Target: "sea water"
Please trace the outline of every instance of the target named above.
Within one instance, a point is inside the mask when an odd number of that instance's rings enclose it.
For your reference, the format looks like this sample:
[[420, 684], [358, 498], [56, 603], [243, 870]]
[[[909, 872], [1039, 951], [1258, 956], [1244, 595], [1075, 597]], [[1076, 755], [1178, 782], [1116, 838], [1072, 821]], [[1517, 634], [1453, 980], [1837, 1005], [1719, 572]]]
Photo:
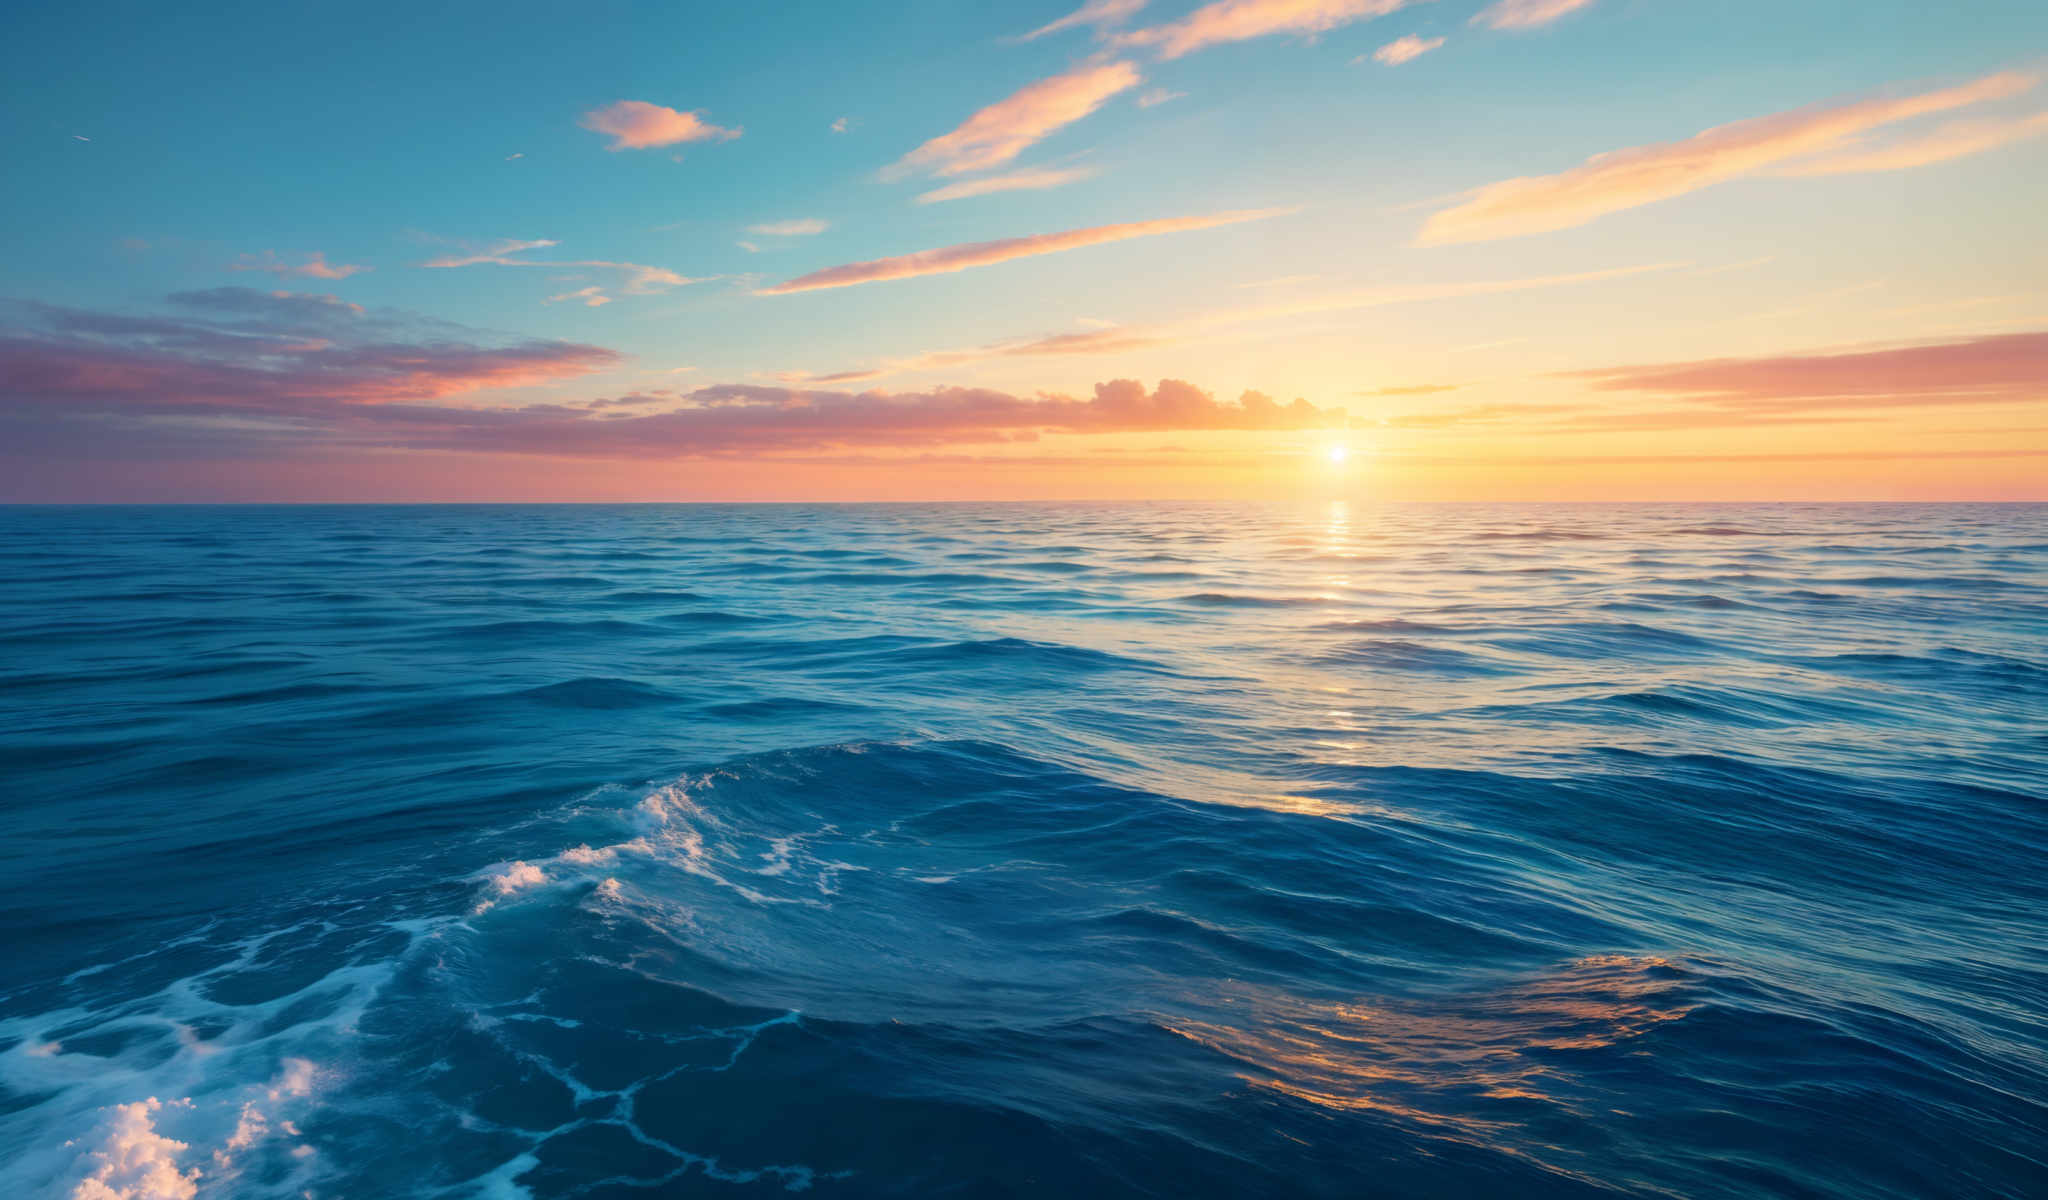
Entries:
[[2017, 1197], [2048, 1195], [2048, 506], [1291, 506], [1077, 505], [116, 508], [0, 509], [0, 1193], [7, 1197], [864, 1195]]

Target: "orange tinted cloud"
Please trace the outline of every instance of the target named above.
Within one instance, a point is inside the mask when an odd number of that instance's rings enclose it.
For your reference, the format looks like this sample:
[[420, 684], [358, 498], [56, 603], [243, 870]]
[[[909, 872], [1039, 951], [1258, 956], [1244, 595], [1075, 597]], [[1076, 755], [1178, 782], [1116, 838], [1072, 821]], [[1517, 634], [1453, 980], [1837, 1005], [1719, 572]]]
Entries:
[[700, 111], [685, 112], [641, 101], [623, 100], [585, 114], [580, 123], [586, 129], [609, 135], [614, 139], [608, 148], [613, 151], [650, 148], [697, 141], [728, 140], [741, 136], [742, 129], [721, 127], [704, 120]]
[[1048, 169], [1024, 169], [951, 184], [920, 194], [916, 199], [918, 204], [929, 204], [1015, 190], [1040, 190], [1053, 188], [1091, 177], [1097, 172], [1092, 168]]
[[1493, 240], [1573, 228], [1607, 214], [1671, 198], [1837, 146], [1843, 139], [1882, 125], [2013, 95], [2035, 85], [2033, 76], [2006, 71], [1956, 87], [1899, 98], [1879, 98], [1826, 107], [1812, 107], [1719, 126], [1681, 141], [1642, 146], [1596, 155], [1578, 167], [1555, 175], [1511, 179], [1480, 187], [1462, 203], [1432, 215], [1416, 240], [1424, 246]]
[[1852, 147], [1788, 165], [1777, 173], [1789, 176], [1813, 176], [1908, 169], [1975, 154], [2048, 132], [2048, 111], [2020, 118], [1949, 122], [1924, 135], [1877, 148]]
[[1152, 48], [1161, 59], [1174, 59], [1214, 45], [1285, 33], [1311, 36], [1355, 21], [1382, 16], [1404, 7], [1409, 0], [1217, 0], [1175, 21], [1117, 36], [1116, 44]]
[[1378, 62], [1388, 65], [1401, 65], [1443, 45], [1446, 39], [1442, 37], [1424, 39], [1412, 34], [1406, 35], [1382, 46], [1371, 55]]
[[342, 279], [372, 269], [362, 265], [328, 264], [322, 252], [311, 252], [303, 263], [291, 264], [271, 250], [265, 250], [261, 256], [245, 255], [228, 269], [239, 272], [258, 271], [285, 277], [302, 277], [335, 280]]
[[465, 254], [444, 255], [420, 264], [424, 268], [447, 269], [485, 264], [516, 267], [585, 268], [620, 271], [626, 280], [619, 290], [627, 294], [639, 295], [656, 294], [669, 288], [704, 282], [704, 277], [688, 277], [669, 269], [645, 264], [608, 260], [535, 260], [513, 257], [528, 251], [553, 247], [558, 244], [549, 238], [524, 241], [507, 239]]
[[932, 139], [910, 152], [896, 166], [897, 171], [920, 170], [946, 177], [1000, 166], [1052, 133], [1091, 114], [1112, 97], [1143, 82], [1133, 63], [1119, 61], [1084, 67], [1034, 82], [1004, 99], [979, 110], [951, 132]]
[[1020, 40], [1028, 41], [1073, 28], [1088, 26], [1103, 28], [1122, 24], [1145, 6], [1147, 0], [1089, 0], [1082, 7], [1023, 36]]
[[785, 294], [960, 271], [1026, 257], [1055, 253], [1087, 246], [1142, 237], [1203, 229], [1268, 218], [1291, 210], [1275, 208], [1125, 223], [951, 246], [921, 252], [826, 268], [762, 290], [762, 294]]
[[1595, 0], [1500, 0], [1473, 17], [1472, 23], [1495, 29], [1528, 29], [1548, 24], [1580, 9], [1590, 6]]
[[1170, 325], [1135, 328], [1114, 325], [1094, 331], [1009, 339], [981, 346], [929, 351], [868, 367], [803, 378], [815, 383], [870, 379], [895, 374], [952, 367], [998, 358], [1043, 354], [1086, 355], [1145, 349], [1191, 340], [1210, 330], [1233, 325], [1350, 310], [1599, 282], [1676, 269], [1683, 263], [1653, 263], [1570, 274], [1418, 285], [1393, 285], [1310, 294], [1277, 303], [1199, 313]]
[[1594, 389], [1658, 393], [1696, 398], [1713, 404], [1752, 410], [1855, 409], [1924, 405], [2028, 402], [2048, 400], [2048, 331], [1985, 336], [1945, 343], [1849, 353], [1788, 355], [1604, 368], [1569, 373], [1571, 377], [1589, 380]]

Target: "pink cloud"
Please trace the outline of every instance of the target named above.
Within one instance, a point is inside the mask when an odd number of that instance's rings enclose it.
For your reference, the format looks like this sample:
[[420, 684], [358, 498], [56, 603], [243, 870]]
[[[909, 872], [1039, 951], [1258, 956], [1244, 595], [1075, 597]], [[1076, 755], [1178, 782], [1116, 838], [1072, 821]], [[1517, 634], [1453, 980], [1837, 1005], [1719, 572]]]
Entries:
[[1402, 65], [1444, 45], [1446, 39], [1442, 37], [1425, 39], [1410, 34], [1382, 46], [1371, 55], [1378, 62], [1388, 65]]
[[707, 277], [688, 277], [669, 269], [643, 264], [610, 260], [534, 260], [515, 256], [534, 250], [555, 247], [557, 242], [547, 239], [523, 240], [506, 239], [466, 253], [440, 256], [419, 264], [426, 269], [452, 269], [484, 264], [515, 267], [537, 267], [611, 270], [621, 272], [626, 279], [620, 291], [634, 295], [656, 294], [669, 288], [705, 282]]
[[88, 417], [99, 404], [120, 412], [268, 412], [281, 417], [331, 404], [370, 404], [439, 399], [479, 391], [551, 382], [611, 367], [622, 357], [605, 348], [552, 340], [511, 341], [457, 340], [443, 324], [367, 310], [327, 296], [221, 288], [172, 295], [173, 315], [137, 317], [31, 304], [0, 309], [10, 327], [0, 331], [0, 370], [7, 408], [61, 409]]
[[1062, 252], [1087, 246], [1155, 235], [1197, 230], [1273, 217], [1291, 209], [1239, 210], [1207, 215], [1133, 222], [951, 246], [893, 257], [826, 268], [762, 290], [764, 294], [784, 294], [961, 271], [1026, 257]]
[[1480, 187], [1461, 203], [1433, 215], [1423, 227], [1416, 244], [1427, 246], [1501, 239], [1577, 227], [1605, 215], [1681, 195], [1837, 146], [1845, 138], [1886, 124], [2014, 95], [2035, 85], [2033, 76], [2007, 71], [1956, 87], [1904, 97], [1872, 99], [1827, 107], [1812, 107], [1715, 127], [1682, 141], [1637, 147], [1596, 155], [1580, 166], [1555, 175], [1511, 179]]
[[1516, 30], [1540, 27], [1591, 5], [1595, 0], [1499, 0], [1476, 15], [1470, 23], [1500, 30]]
[[584, 128], [610, 136], [614, 139], [608, 149], [613, 151], [650, 148], [697, 141], [729, 140], [742, 136], [741, 128], [724, 128], [706, 121], [700, 111], [686, 112], [637, 100], [622, 100], [585, 114], [580, 123]]
[[2018, 118], [1949, 122], [1921, 136], [1876, 148], [1848, 147], [1784, 166], [1776, 173], [1788, 176], [1816, 176], [1909, 169], [1984, 152], [2048, 132], [2048, 111]]
[[1001, 166], [1038, 141], [1096, 111], [1108, 99], [1141, 83], [1142, 77], [1131, 62], [1119, 61], [1083, 67], [1031, 83], [1005, 99], [981, 109], [951, 132], [929, 140], [896, 163], [894, 171], [926, 171], [944, 177]]
[[1178, 20], [1116, 36], [1115, 45], [1152, 48], [1161, 59], [1174, 59], [1214, 45], [1288, 33], [1309, 37], [1359, 20], [1380, 17], [1404, 7], [1411, 0], [1217, 0]]
[[328, 264], [323, 252], [311, 252], [303, 263], [291, 264], [271, 250], [266, 250], [260, 255], [245, 255], [228, 269], [239, 272], [258, 271], [284, 277], [302, 277], [335, 280], [343, 279], [373, 269], [362, 265]]
[[[446, 327], [432, 326], [432, 341], [402, 332], [418, 319], [368, 314], [299, 297], [273, 298], [241, 288], [178, 299], [206, 316], [131, 317], [33, 305], [15, 306], [0, 315], [21, 318], [0, 332], [0, 426], [18, 453], [61, 447], [96, 457], [270, 458], [299, 451], [369, 448], [639, 459], [796, 452], [836, 447], [906, 447], [1036, 439], [1042, 435], [1204, 430], [1273, 431], [1342, 426], [1345, 412], [1248, 392], [1228, 403], [1184, 382], [1167, 380], [1150, 389], [1130, 379], [1099, 383], [1090, 395], [1020, 395], [980, 388], [856, 392], [733, 384], [512, 407], [440, 401], [486, 390], [559, 380], [617, 364], [613, 351], [563, 342], [487, 343], [450, 341]], [[319, 348], [292, 351], [286, 344], [317, 330], [327, 335]]]
[[1595, 390], [1646, 392], [1692, 397], [1714, 405], [1748, 410], [1849, 409], [1947, 404], [2038, 402], [2048, 399], [2048, 331], [1985, 336], [1954, 342], [1845, 353], [1772, 356], [1602, 368], [1568, 373], [1570, 377], [1588, 380]]
[[1049, 169], [1025, 169], [954, 183], [920, 194], [915, 200], [920, 204], [930, 204], [1016, 190], [1040, 190], [1054, 188], [1091, 177], [1098, 172], [1093, 168]]
[[1029, 41], [1069, 29], [1085, 26], [1103, 28], [1121, 25], [1145, 6], [1147, 0], [1089, 0], [1082, 7], [1023, 36], [1018, 40]]
[[550, 239], [522, 240], [502, 239], [480, 250], [474, 250], [468, 253], [439, 256], [419, 265], [426, 268], [447, 269], [482, 264], [490, 264], [514, 266], [532, 265], [524, 260], [516, 260], [511, 256], [531, 250], [555, 247], [557, 243]]

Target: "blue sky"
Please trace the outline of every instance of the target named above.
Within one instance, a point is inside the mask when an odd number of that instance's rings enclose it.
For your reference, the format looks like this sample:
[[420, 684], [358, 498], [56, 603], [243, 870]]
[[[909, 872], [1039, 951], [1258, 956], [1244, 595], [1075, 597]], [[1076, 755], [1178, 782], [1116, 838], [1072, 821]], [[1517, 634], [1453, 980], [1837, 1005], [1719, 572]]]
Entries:
[[[1358, 401], [1359, 392], [1453, 379], [1466, 402], [1481, 375], [1505, 398], [1551, 391], [1556, 372], [1629, 363], [1824, 352], [2048, 327], [2039, 218], [2048, 144], [2020, 127], [2048, 107], [2048, 5], [1524, 0], [1526, 27], [1490, 28], [1485, 4], [1230, 0], [1209, 10], [1309, 9], [1299, 26], [1176, 52], [1147, 33], [1203, 16], [1203, 6], [1154, 0], [1109, 23], [1020, 39], [1073, 4], [790, 4], [759, 11], [676, 5], [498, 6], [52, 5], [21, 13], [0, 52], [8, 90], [1, 297], [104, 313], [154, 312], [168, 295], [239, 286], [317, 294], [491, 337], [604, 347], [615, 359], [503, 389], [491, 404], [579, 403], [660, 386], [788, 386], [881, 370], [847, 385], [917, 393], [950, 386], [1080, 396], [1109, 378], [1186, 379], [1224, 399], [1250, 389], [1380, 421], [1416, 414]], [[1966, 87], [1991, 77], [2022, 81], [1840, 138], [1836, 155], [1992, 126], [1987, 147], [1904, 168], [1788, 177], [1779, 164], [1557, 230], [1417, 246], [1431, 216], [1502, 180], [1567, 172], [1596, 155], [1679, 141], [1728, 123]], [[1142, 77], [998, 163], [949, 176], [903, 166], [906, 156], [1022, 90], [1111, 64]], [[773, 296], [761, 289], [828, 268], [981, 241], [1243, 211], [1282, 211], [1210, 228], [1135, 237], [948, 273]], [[1565, 277], [1635, 271], [1581, 284], [1221, 321], [1212, 314], [1308, 295]], [[662, 107], [738, 135], [616, 150], [591, 119], [622, 101]], [[1141, 331], [1100, 354], [1010, 355], [969, 361], [950, 351], [1116, 329]], [[917, 204], [933, 188], [1017, 170], [1072, 172], [1065, 185]], [[576, 265], [424, 267], [542, 239], [507, 258]], [[329, 278], [234, 268], [313, 257], [348, 274]], [[1429, 49], [1392, 66], [1372, 54], [1411, 35]], [[629, 268], [632, 263], [696, 282], [634, 286]], [[2011, 426], [2010, 397], [1983, 426]], [[797, 221], [820, 232], [755, 232]]]

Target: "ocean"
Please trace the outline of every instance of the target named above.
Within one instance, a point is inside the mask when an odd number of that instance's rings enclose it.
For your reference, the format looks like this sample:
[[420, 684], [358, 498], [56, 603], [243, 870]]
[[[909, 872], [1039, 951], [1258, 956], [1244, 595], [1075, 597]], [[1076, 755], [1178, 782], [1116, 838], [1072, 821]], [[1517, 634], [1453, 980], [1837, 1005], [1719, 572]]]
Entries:
[[2048, 505], [1379, 506], [1332, 504], [0, 508], [0, 1196], [33, 1198], [846, 1196], [2043, 1197], [2048, 1177]]

